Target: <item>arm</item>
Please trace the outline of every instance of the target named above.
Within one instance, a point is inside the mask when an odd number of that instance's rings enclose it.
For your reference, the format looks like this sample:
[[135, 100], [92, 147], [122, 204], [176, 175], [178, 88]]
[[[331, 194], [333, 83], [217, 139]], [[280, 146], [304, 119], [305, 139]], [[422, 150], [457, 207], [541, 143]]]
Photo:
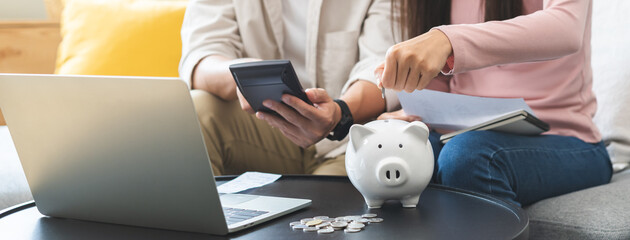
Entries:
[[230, 0], [194, 0], [189, 3], [184, 19], [181, 32], [182, 38], [182, 58], [180, 62], [180, 75], [192, 88], [205, 90], [224, 99], [236, 99], [236, 86], [227, 67], [232, 63], [250, 61], [252, 59], [240, 59], [243, 46], [240, 37], [233, 4]]
[[530, 14], [503, 21], [493, 21], [476, 24], [468, 24], [441, 26], [437, 28], [448, 36], [452, 46], [455, 59], [453, 73], [458, 73], [495, 65], [546, 60], [557, 58], [574, 53], [581, 49], [582, 45], [590, 1], [586, 0], [545, 0], [544, 9]]
[[[394, 38], [394, 34], [391, 30], [391, 1], [378, 0], [373, 2], [368, 10], [358, 42], [359, 50], [359, 61], [355, 64], [343, 89], [341, 98], [347, 103], [352, 113], [356, 123], [362, 123], [374, 118], [384, 111], [397, 108], [399, 103], [395, 92], [390, 91], [386, 92], [385, 101], [379, 102], [382, 100], [380, 90], [377, 86], [379, 80], [374, 73], [374, 69], [384, 61], [384, 57], [388, 48], [396, 43]], [[375, 95], [368, 93], [363, 93], [363, 96], [352, 96], [361, 93], [361, 91], [353, 90], [356, 86], [357, 89], [371, 89], [377, 91]], [[380, 110], [371, 109], [367, 109], [366, 104], [378, 104], [370, 106]]]
[[[229, 65], [239, 63], [255, 61], [259, 61], [259, 59], [248, 58], [232, 59], [218, 55], [212, 55], [202, 59], [195, 68], [193, 72], [191, 87], [194, 89], [201, 89], [213, 94], [225, 100], [235, 100], [237, 97], [236, 84], [229, 69]], [[242, 101], [240, 105], [244, 105]]]
[[[385, 110], [385, 102], [381, 97], [380, 91], [376, 85], [376, 79], [373, 73], [374, 68], [381, 62], [388, 47], [394, 44], [393, 37], [390, 33], [390, 2], [386, 0], [375, 0], [371, 5], [366, 15], [358, 42], [359, 50], [359, 60], [352, 69], [350, 76], [343, 89], [341, 99], [345, 101], [350, 109], [355, 123], [366, 122], [376, 117]], [[279, 113], [284, 118], [280, 118], [259, 111], [256, 115], [278, 129], [293, 142], [303, 147], [307, 147], [319, 141], [328, 135], [341, 119], [341, 109], [330, 97], [324, 89], [308, 89], [306, 93], [315, 106], [310, 106], [297, 98], [289, 95], [284, 95], [282, 101], [293, 108], [268, 100], [262, 103], [267, 107]]]

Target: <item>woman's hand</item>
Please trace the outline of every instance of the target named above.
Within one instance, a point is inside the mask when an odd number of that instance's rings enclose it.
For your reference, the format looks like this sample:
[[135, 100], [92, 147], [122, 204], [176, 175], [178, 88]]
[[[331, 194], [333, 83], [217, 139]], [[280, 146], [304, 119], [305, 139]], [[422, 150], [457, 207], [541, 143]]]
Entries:
[[410, 122], [417, 121], [421, 121], [422, 119], [421, 117], [413, 115], [407, 115], [402, 109], [397, 111], [391, 112], [386, 112], [380, 115], [377, 119], [377, 120], [396, 119], [405, 121]]
[[407, 92], [424, 89], [429, 83], [434, 78], [438, 75], [445, 65], [448, 57], [452, 52], [452, 47], [449, 40], [445, 34], [438, 30], [434, 29], [426, 33], [401, 43], [394, 45], [388, 49], [385, 62], [376, 69], [375, 73], [380, 80], [380, 85], [385, 88], [389, 88], [399, 91], [404, 90]]
[[309, 99], [314, 105], [312, 106], [306, 103], [297, 97], [287, 94], [282, 95], [282, 101], [287, 105], [271, 100], [267, 100], [263, 101], [263, 105], [279, 114], [283, 118], [267, 113], [257, 111], [256, 116], [260, 119], [267, 121], [270, 125], [278, 129], [288, 138], [293, 142], [301, 147], [305, 148], [317, 142], [327, 136], [334, 128], [341, 118], [341, 110], [337, 103], [333, 101], [324, 89], [307, 89], [306, 94]]

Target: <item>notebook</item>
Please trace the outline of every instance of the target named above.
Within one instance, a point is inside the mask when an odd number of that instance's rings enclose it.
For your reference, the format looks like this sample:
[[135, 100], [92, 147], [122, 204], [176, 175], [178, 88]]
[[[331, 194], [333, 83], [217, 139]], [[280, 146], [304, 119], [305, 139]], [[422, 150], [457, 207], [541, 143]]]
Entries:
[[490, 130], [523, 135], [537, 135], [549, 130], [549, 125], [523, 109], [518, 111], [515, 111], [485, 122], [463, 129], [442, 135], [439, 140], [443, 143], [446, 143], [455, 136], [462, 133], [470, 131]]
[[0, 106], [4, 114], [38, 210], [43, 214], [55, 217], [221, 235], [240, 230], [308, 206], [312, 200], [238, 194], [219, 195], [188, 86], [181, 79], [170, 78], [37, 75], [0, 74]]

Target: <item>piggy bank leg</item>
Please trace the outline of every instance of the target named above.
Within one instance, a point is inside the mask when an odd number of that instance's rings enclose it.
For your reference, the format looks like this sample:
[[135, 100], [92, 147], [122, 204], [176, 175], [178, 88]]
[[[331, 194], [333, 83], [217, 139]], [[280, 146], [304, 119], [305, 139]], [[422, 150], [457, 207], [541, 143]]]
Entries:
[[414, 195], [416, 196], [412, 196], [401, 199], [401, 204], [402, 202], [403, 207], [408, 208], [415, 208], [417, 205], [418, 204], [420, 195]]
[[365, 201], [368, 206], [368, 208], [381, 208], [384, 202], [384, 200], [375, 199], [371, 199], [365, 198]]

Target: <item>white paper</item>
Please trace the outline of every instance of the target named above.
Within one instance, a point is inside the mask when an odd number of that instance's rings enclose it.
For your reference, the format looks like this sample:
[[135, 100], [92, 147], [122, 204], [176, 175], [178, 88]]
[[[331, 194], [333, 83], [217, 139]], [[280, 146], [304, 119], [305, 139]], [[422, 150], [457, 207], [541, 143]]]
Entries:
[[219, 193], [235, 193], [249, 189], [263, 186], [274, 182], [282, 176], [278, 174], [263, 173], [259, 172], [245, 172], [238, 177], [217, 187]]
[[532, 114], [534, 113], [522, 98], [491, 98], [470, 96], [429, 90], [417, 90], [411, 93], [402, 91], [398, 93], [398, 97], [406, 114], [420, 116], [423, 122], [434, 128], [452, 130], [460, 130], [498, 117], [516, 111], [525, 110]]

